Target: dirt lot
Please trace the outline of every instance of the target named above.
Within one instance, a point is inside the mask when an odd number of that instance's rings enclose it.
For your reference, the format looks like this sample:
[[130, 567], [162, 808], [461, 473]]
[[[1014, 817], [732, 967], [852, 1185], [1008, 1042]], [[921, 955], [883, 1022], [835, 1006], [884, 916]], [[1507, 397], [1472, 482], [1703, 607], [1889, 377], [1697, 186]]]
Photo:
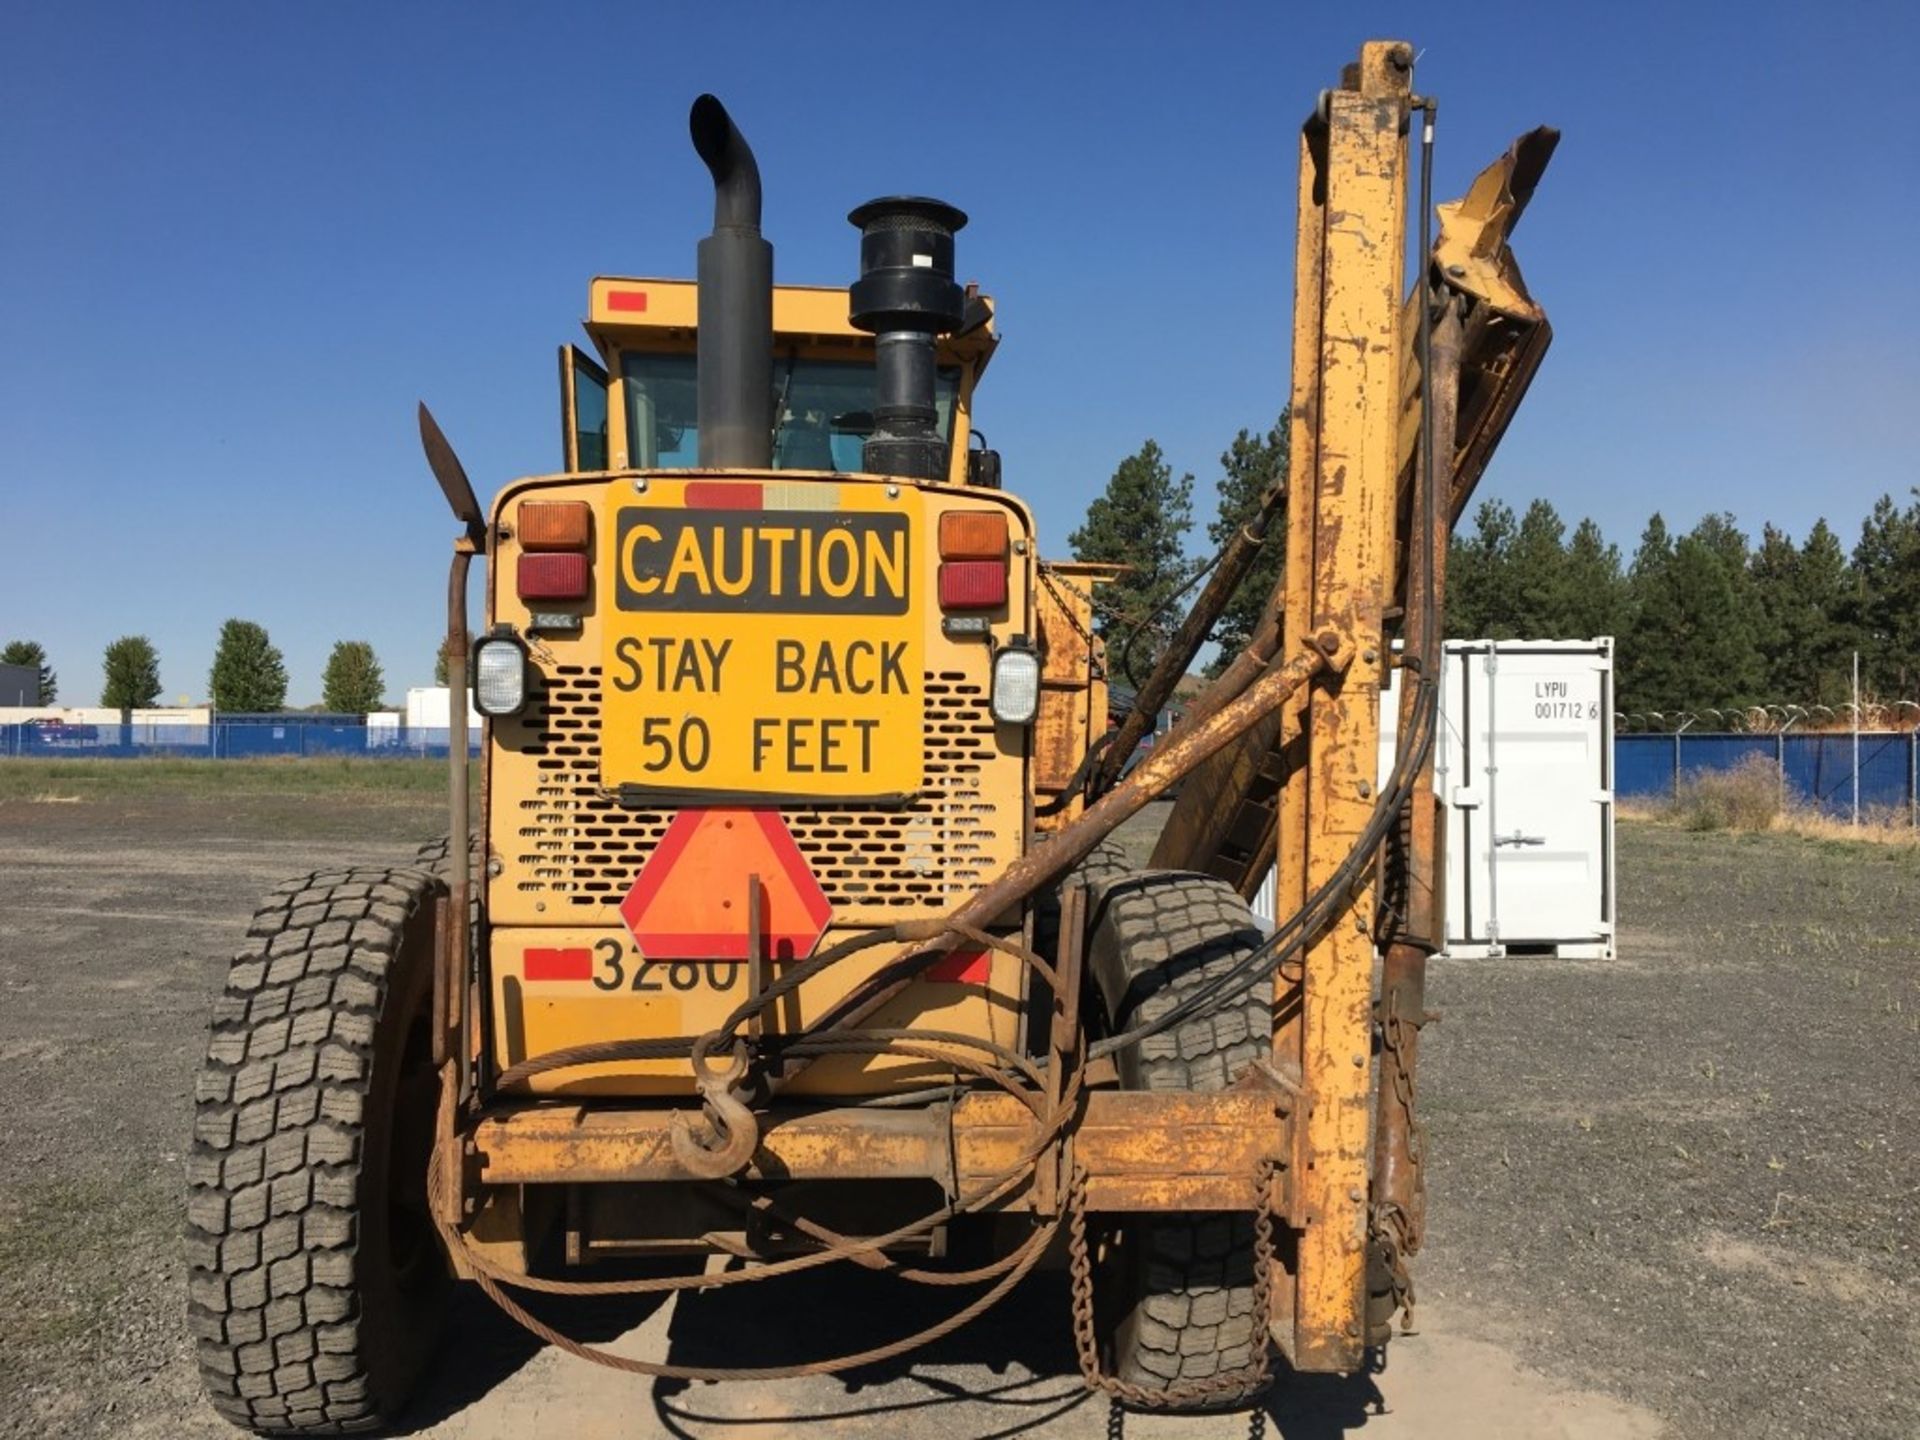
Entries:
[[[1920, 1272], [1920, 857], [1910, 850], [1687, 834], [1634, 824], [1621, 829], [1623, 960], [1443, 962], [1434, 977], [1425, 1087], [1432, 1151], [1432, 1242], [1419, 1263], [1421, 1335], [1395, 1344], [1382, 1376], [1292, 1381], [1271, 1404], [1273, 1429], [1294, 1440], [1339, 1437], [1920, 1435], [1920, 1338], [1911, 1301]], [[288, 874], [354, 857], [401, 858], [436, 822], [434, 783], [165, 782], [48, 783], [14, 770], [0, 782], [0, 1263], [0, 1434], [172, 1437], [233, 1434], [199, 1404], [184, 1332], [178, 1238], [190, 1088], [207, 1007], [257, 892]], [[1064, 1281], [1042, 1274], [991, 1318], [912, 1363], [857, 1377], [756, 1387], [653, 1387], [538, 1351], [476, 1295], [465, 1298], [413, 1433], [432, 1435], [1101, 1435], [1107, 1411], [1080, 1391], [1064, 1329]], [[625, 1349], [689, 1360], [800, 1353], [828, 1329], [837, 1343], [889, 1337], [921, 1320], [920, 1296], [833, 1274], [796, 1279], [776, 1293], [713, 1292], [669, 1306], [602, 1307], [567, 1322]], [[1133, 1436], [1244, 1433], [1244, 1423], [1128, 1418]]]

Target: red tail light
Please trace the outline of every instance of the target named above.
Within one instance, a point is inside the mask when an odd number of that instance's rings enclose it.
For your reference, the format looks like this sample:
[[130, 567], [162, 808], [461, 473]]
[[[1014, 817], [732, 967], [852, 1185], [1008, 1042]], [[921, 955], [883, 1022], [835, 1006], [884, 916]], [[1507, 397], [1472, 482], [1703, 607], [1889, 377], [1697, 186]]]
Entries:
[[518, 559], [517, 582], [518, 595], [523, 600], [565, 601], [586, 599], [588, 592], [588, 568], [586, 555], [576, 553], [523, 553]]
[[968, 560], [942, 563], [939, 567], [938, 582], [939, 603], [943, 609], [994, 609], [1006, 603], [1008, 590], [1006, 564], [1001, 561]]

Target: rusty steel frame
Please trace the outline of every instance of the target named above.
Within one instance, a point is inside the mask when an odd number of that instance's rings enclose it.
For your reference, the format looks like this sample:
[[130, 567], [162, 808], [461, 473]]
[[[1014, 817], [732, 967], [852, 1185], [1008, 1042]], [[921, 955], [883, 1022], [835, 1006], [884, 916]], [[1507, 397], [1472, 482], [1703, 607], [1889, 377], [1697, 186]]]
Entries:
[[[1303, 132], [1295, 307], [1293, 419], [1284, 633], [1333, 631], [1358, 652], [1338, 684], [1312, 690], [1281, 726], [1305, 735], [1305, 754], [1283, 783], [1277, 914], [1295, 913], [1350, 860], [1375, 805], [1379, 694], [1387, 660], [1386, 613], [1401, 570], [1395, 544], [1411, 76], [1411, 49], [1400, 43], [1367, 44], [1347, 87], [1331, 92]], [[1302, 1075], [1310, 1100], [1295, 1136], [1292, 1222], [1297, 1233], [1288, 1307], [1274, 1305], [1269, 1327], [1296, 1369], [1351, 1372], [1362, 1365], [1370, 1116], [1373, 883], [1362, 877], [1309, 942], [1299, 974], [1275, 976], [1276, 1012], [1292, 1017], [1275, 1028], [1274, 1065]]]
[[[1269, 1085], [1254, 1081], [1218, 1094], [1093, 1092], [1073, 1127], [1073, 1162], [1091, 1176], [1090, 1203], [1099, 1211], [1244, 1209], [1249, 1179], [1265, 1159], [1286, 1153], [1288, 1120]], [[1041, 1124], [1029, 1107], [1004, 1092], [971, 1092], [956, 1100], [907, 1109], [859, 1107], [784, 1107], [769, 1116], [754, 1154], [739, 1177], [744, 1182], [931, 1179], [953, 1194], [1013, 1167], [1040, 1134]], [[705, 1178], [686, 1168], [674, 1153], [666, 1109], [545, 1104], [493, 1111], [473, 1126], [467, 1147], [475, 1181], [487, 1185], [696, 1181]], [[1059, 1204], [1030, 1186], [1016, 1190], [1002, 1203], [1052, 1214]]]
[[[1364, 811], [1377, 754], [1376, 689], [1392, 633], [1419, 634], [1422, 569], [1431, 568], [1433, 605], [1444, 608], [1446, 532], [1431, 536], [1432, 554], [1412, 550], [1424, 506], [1418, 486], [1422, 406], [1431, 401], [1446, 530], [1459, 518], [1551, 341], [1551, 325], [1526, 288], [1507, 242], [1559, 139], [1549, 127], [1523, 134], [1458, 200], [1435, 207], [1440, 226], [1426, 271], [1403, 307], [1389, 306], [1382, 255], [1366, 256], [1353, 231], [1390, 229], [1401, 247], [1405, 212], [1389, 207], [1382, 166], [1391, 165], [1403, 196], [1406, 143], [1386, 144], [1383, 106], [1415, 105], [1396, 66], [1370, 45], [1358, 70], [1302, 130], [1288, 555], [1267, 619], [1285, 636], [1322, 623], [1343, 592], [1364, 602], [1346, 615], [1363, 661], [1330, 692], [1301, 692], [1189, 778], [1150, 863], [1217, 874], [1251, 896], [1277, 861], [1276, 914], [1292, 914], [1328, 872]], [[1275, 1061], [1304, 1075], [1316, 1120], [1296, 1128], [1296, 1165], [1315, 1168], [1314, 1184], [1296, 1189], [1297, 1264], [1272, 1276], [1273, 1335], [1298, 1369], [1353, 1370], [1382, 1332], [1381, 1303], [1366, 1309], [1368, 1235], [1387, 1239], [1392, 1308], [1411, 1301], [1404, 1260], [1418, 1251], [1425, 1223], [1413, 1094], [1427, 957], [1444, 939], [1442, 837], [1428, 760], [1414, 780], [1406, 816], [1382, 867], [1385, 894], [1359, 893], [1301, 965], [1276, 979]], [[1382, 989], [1370, 1015], [1370, 924], [1379, 911]], [[1420, 305], [1434, 307], [1430, 386], [1420, 371]], [[1381, 1073], [1369, 1103], [1371, 1022], [1381, 1040]], [[1393, 436], [1392, 460], [1382, 469], [1382, 436]]]
[[1089, 774], [1086, 793], [1097, 796], [1118, 782], [1128, 760], [1155, 723], [1219, 618], [1231, 601], [1266, 541], [1268, 527], [1287, 496], [1284, 476], [1266, 488], [1253, 513], [1236, 530], [1218, 558], [1212, 576], [1166, 644], [1129, 710]]

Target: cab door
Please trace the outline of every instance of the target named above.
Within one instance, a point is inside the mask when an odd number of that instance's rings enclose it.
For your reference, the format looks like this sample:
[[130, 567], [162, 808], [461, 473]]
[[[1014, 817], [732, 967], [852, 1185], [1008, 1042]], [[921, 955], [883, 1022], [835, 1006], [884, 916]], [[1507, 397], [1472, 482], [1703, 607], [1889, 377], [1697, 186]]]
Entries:
[[563, 469], [569, 473], [608, 469], [609, 376], [601, 366], [575, 346], [562, 346], [559, 351]]

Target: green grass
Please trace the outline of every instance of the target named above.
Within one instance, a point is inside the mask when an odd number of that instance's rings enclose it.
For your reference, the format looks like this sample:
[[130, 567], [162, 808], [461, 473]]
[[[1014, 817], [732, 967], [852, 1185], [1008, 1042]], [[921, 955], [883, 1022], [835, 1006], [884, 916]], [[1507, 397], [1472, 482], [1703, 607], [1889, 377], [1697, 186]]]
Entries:
[[116, 799], [133, 796], [348, 795], [407, 797], [445, 794], [449, 772], [444, 760], [328, 758], [70, 760], [0, 759], [0, 800], [46, 801]]
[[23, 1184], [11, 1192], [0, 1206], [0, 1301], [9, 1313], [9, 1348], [38, 1359], [110, 1332], [129, 1280], [119, 1258], [134, 1250], [144, 1260], [177, 1244], [175, 1176], [135, 1175], [77, 1178]]

